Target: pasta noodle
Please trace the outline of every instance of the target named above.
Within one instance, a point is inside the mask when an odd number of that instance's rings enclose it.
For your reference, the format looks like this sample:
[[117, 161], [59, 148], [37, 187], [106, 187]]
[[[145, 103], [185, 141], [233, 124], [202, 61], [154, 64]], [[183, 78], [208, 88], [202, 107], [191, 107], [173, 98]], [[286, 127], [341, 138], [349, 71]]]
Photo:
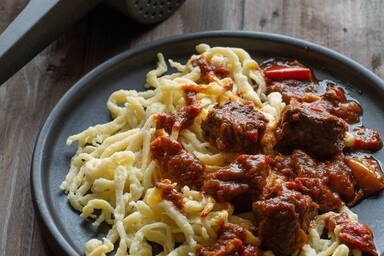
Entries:
[[[196, 95], [202, 109], [191, 126], [180, 131], [173, 130], [171, 136], [182, 144], [185, 150], [195, 154], [206, 166], [208, 171], [217, 169], [231, 162], [237, 155], [233, 153], [224, 153], [220, 152], [204, 140], [200, 126], [202, 120], [213, 107], [217, 104], [244, 99], [253, 102], [265, 115], [269, 120], [268, 125], [271, 130], [275, 127], [284, 106], [281, 95], [275, 92], [265, 96], [266, 85], [258, 65], [244, 49], [220, 47], [211, 47], [202, 43], [196, 47], [198, 54], [193, 56], [185, 65], [171, 60], [169, 62], [178, 72], [166, 75], [167, 65], [162, 54], [158, 54], [158, 63], [156, 68], [147, 74], [146, 91], [118, 90], [109, 97], [107, 107], [113, 119], [110, 123], [96, 125], [68, 138], [67, 145], [77, 142], [78, 149], [71, 161], [70, 169], [61, 187], [68, 195], [68, 199], [73, 208], [81, 213], [81, 217], [94, 219], [95, 226], [105, 222], [111, 225], [111, 229], [102, 240], [92, 239], [85, 244], [85, 254], [91, 256], [102, 256], [114, 251], [115, 255], [153, 255], [151, 243], [160, 244], [163, 250], [156, 254], [173, 256], [194, 255], [196, 244], [211, 245], [217, 238], [216, 232], [220, 223], [247, 223], [246, 219], [234, 215], [231, 205], [217, 203], [212, 198], [185, 186], [179, 191], [183, 197], [184, 208], [180, 210], [170, 201], [162, 199], [160, 192], [155, 185], [161, 178], [159, 166], [151, 156], [150, 145], [155, 133], [155, 115], [163, 112], [172, 113], [186, 105], [184, 85], [197, 85], [201, 77], [200, 69], [191, 65], [191, 60], [200, 56], [209, 57], [212, 62], [228, 66], [230, 70], [230, 78], [218, 79], [205, 85], [203, 90]], [[338, 239], [337, 230], [326, 239], [321, 238], [324, 231], [324, 219], [320, 215], [316, 221], [316, 225], [309, 230], [309, 241], [303, 248], [299, 255], [344, 256], [349, 255], [350, 249]], [[234, 82], [231, 90], [224, 89], [224, 85], [229, 82]], [[354, 218], [356, 216], [345, 207], [344, 211]], [[361, 252], [354, 250], [351, 254], [358, 256]], [[270, 251], [264, 255], [274, 255]], [[207, 215], [201, 219], [202, 213]], [[272, 146], [267, 150], [272, 151]]]

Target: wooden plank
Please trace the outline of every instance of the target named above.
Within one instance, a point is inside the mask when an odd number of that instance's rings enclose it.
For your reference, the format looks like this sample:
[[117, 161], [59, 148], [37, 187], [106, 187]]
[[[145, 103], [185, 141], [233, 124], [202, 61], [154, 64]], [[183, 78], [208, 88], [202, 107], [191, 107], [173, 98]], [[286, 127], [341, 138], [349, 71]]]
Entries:
[[246, 0], [244, 20], [244, 29], [249, 30], [277, 33], [283, 34], [307, 40], [330, 48], [339, 52], [355, 60], [378, 74], [379, 76], [384, 77], [384, 70], [382, 59], [384, 52], [384, 46], [382, 30], [384, 19], [380, 14], [384, 6], [384, 2], [380, 0], [364, 1], [345, 0], [341, 1], [334, 1], [330, 0], [320, 1], [297, 0], [289, 1], [280, 0], [272, 1], [263, 1], [264, 4], [258, 1]]
[[[120, 52], [140, 44], [167, 36], [205, 30], [224, 29], [240, 29], [280, 33], [308, 40], [334, 49], [354, 59], [384, 77], [383, 57], [384, 53], [382, 28], [384, 20], [381, 13], [384, 7], [384, 2], [380, 0], [344, 0], [340, 1], [296, 0], [289, 1], [279, 0], [187, 0], [180, 10], [169, 19], [160, 24], [151, 26], [139, 26], [134, 24], [125, 17], [104, 6], [100, 6], [62, 37], [34, 59], [4, 85], [0, 87], [0, 180], [0, 255], [54, 255], [48, 249], [41, 235], [42, 231], [37, 221], [32, 205], [30, 193], [29, 176], [30, 161], [34, 143], [39, 129], [49, 112], [61, 96], [83, 75], [97, 65]], [[0, 32], [4, 29], [25, 5], [28, 0], [2, 0], [0, 4]]]

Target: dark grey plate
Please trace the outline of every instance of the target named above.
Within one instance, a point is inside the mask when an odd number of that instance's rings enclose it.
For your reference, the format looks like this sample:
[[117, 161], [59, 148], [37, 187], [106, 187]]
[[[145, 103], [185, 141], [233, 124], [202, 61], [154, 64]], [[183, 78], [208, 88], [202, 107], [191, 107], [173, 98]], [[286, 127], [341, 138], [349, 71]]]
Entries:
[[[364, 109], [363, 122], [366, 126], [373, 128], [384, 134], [384, 84], [382, 80], [365, 68], [353, 61], [329, 49], [304, 41], [280, 35], [263, 33], [232, 31], [213, 31], [177, 36], [150, 43], [125, 52], [103, 63], [85, 76], [65, 94], [53, 110], [44, 125], [37, 140], [33, 157], [31, 176], [32, 186], [32, 191], [36, 208], [52, 239], [49, 244], [57, 246], [55, 251], [67, 255], [82, 255], [84, 243], [92, 237], [102, 237], [105, 226], [95, 230], [89, 221], [81, 219], [78, 213], [73, 210], [68, 203], [66, 197], [58, 187], [64, 179], [69, 167], [71, 157], [75, 151], [75, 146], [66, 147], [65, 142], [67, 137], [83, 130], [92, 125], [110, 121], [110, 116], [105, 106], [108, 96], [114, 91], [120, 89], [130, 89], [143, 90], [143, 85], [145, 81], [145, 74], [156, 65], [156, 54], [161, 51], [166, 57], [185, 62], [195, 51], [195, 45], [206, 42], [212, 46], [229, 46], [245, 48], [258, 62], [276, 56], [296, 58], [311, 66], [315, 70], [315, 74], [318, 79], [329, 79], [344, 85], [353, 97], [359, 101]], [[352, 209], [359, 215], [361, 221], [369, 225], [374, 230], [377, 249], [382, 254], [384, 250], [384, 196], [379, 196], [367, 199]], [[383, 150], [375, 154], [376, 158], [383, 161], [384, 157]]]

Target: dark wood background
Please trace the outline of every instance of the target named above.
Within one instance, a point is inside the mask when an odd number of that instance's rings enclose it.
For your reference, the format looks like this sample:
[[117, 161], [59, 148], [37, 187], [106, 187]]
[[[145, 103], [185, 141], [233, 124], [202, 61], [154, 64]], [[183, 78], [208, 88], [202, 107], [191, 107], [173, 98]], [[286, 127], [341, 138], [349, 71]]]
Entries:
[[[384, 54], [384, 18], [382, 14], [384, 9], [384, 1], [380, 0], [224, 0], [188, 0], [172, 17], [160, 24], [153, 26], [141, 26], [134, 24], [125, 17], [103, 5], [98, 7], [60, 38], [41, 53], [0, 88], [0, 255], [54, 255], [42, 238], [43, 229], [40, 225], [32, 205], [29, 174], [31, 156], [35, 140], [39, 129], [52, 108], [60, 98], [76, 81], [93, 68], [114, 55], [137, 45], [168, 36], [198, 31], [222, 29], [261, 31], [279, 33], [308, 40], [331, 48], [359, 62], [384, 78], [384, 67], [382, 61]], [[13, 20], [26, 4], [28, 0], [0, 0], [0, 33]]]

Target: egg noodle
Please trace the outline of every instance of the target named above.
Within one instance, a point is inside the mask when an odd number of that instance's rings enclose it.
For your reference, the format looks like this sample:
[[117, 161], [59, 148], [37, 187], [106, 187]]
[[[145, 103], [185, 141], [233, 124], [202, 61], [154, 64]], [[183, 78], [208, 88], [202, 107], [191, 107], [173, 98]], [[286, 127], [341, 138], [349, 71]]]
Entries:
[[[156, 255], [182, 256], [195, 254], [196, 244], [209, 245], [214, 243], [217, 237], [216, 232], [220, 223], [239, 223], [248, 224], [249, 220], [233, 215], [233, 208], [230, 204], [216, 203], [214, 199], [186, 186], [178, 190], [183, 196], [184, 207], [180, 210], [170, 201], [162, 199], [160, 192], [155, 185], [161, 178], [159, 166], [151, 156], [150, 144], [154, 137], [156, 122], [153, 117], [159, 113], [173, 113], [187, 104], [184, 85], [197, 85], [201, 79], [200, 68], [192, 66], [191, 60], [200, 56], [208, 57], [211, 62], [227, 66], [230, 71], [230, 76], [221, 80], [217, 78], [208, 84], [200, 85], [205, 89], [195, 95], [202, 110], [189, 127], [181, 130], [173, 130], [170, 136], [179, 141], [186, 151], [193, 153], [206, 165], [207, 172], [215, 170], [226, 165], [239, 155], [221, 152], [204, 140], [200, 126], [207, 113], [217, 104], [244, 99], [253, 102], [264, 114], [269, 121], [266, 134], [274, 129], [285, 105], [279, 92], [265, 95], [266, 85], [258, 65], [245, 50], [239, 48], [211, 47], [205, 44], [199, 44], [196, 48], [199, 55], [194, 55], [185, 65], [169, 60], [169, 65], [178, 71], [166, 76], [167, 65], [162, 54], [158, 54], [157, 68], [147, 73], [146, 91], [118, 90], [109, 97], [107, 107], [113, 118], [111, 122], [90, 127], [82, 132], [68, 138], [67, 145], [78, 142], [78, 149], [71, 161], [70, 169], [61, 187], [65, 192], [72, 207], [81, 213], [81, 217], [94, 219], [95, 226], [105, 222], [111, 225], [110, 230], [102, 240], [92, 239], [85, 244], [85, 254], [91, 256], [102, 256], [112, 252], [116, 255], [153, 255], [151, 243], [161, 244], [163, 250]], [[324, 240], [324, 216], [320, 215], [309, 229], [309, 240], [297, 255], [353, 255], [361, 255], [360, 251], [350, 249], [339, 241], [337, 229]], [[249, 242], [259, 246], [258, 238], [249, 233]], [[342, 211], [347, 212], [351, 218], [357, 219], [356, 215], [344, 207]], [[224, 89], [223, 85], [233, 81], [232, 90]], [[274, 255], [270, 250], [264, 255]], [[266, 152], [273, 149], [267, 147]], [[207, 215], [202, 219], [202, 213]]]

